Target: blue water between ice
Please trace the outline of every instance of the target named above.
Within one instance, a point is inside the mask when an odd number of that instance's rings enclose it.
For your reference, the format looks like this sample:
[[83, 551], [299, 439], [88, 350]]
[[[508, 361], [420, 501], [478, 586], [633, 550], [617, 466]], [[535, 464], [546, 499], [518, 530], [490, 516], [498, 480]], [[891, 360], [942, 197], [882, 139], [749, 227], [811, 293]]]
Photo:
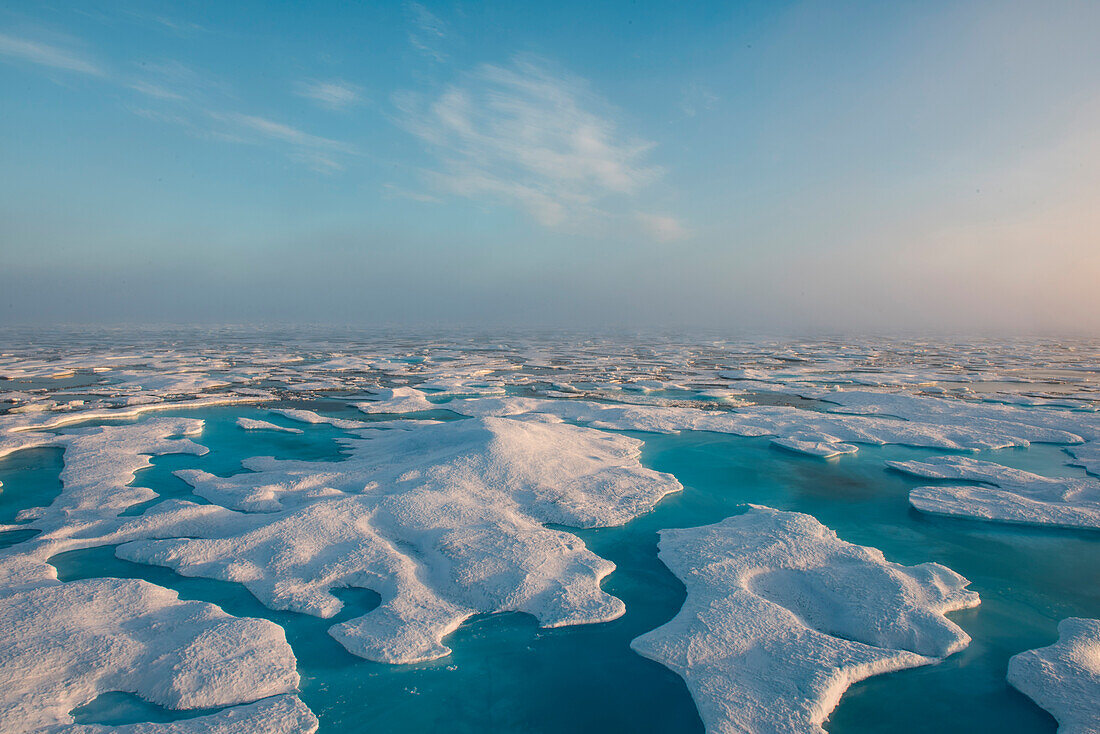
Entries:
[[[379, 601], [374, 592], [355, 590], [342, 593], [346, 606], [337, 618], [328, 620], [266, 609], [239, 584], [182, 577], [167, 569], [118, 560], [110, 547], [66, 553], [53, 559], [62, 581], [104, 576], [141, 578], [178, 591], [182, 598], [213, 602], [232, 614], [267, 618], [283, 626], [300, 664], [302, 698], [320, 718], [322, 732], [687, 732], [703, 730], [692, 701], [680, 677], [631, 651], [629, 640], [673, 618], [684, 598], [684, 586], [657, 560], [658, 529], [709, 524], [742, 511], [747, 502], [812, 514], [846, 540], [883, 549], [888, 559], [906, 564], [937, 560], [967, 577], [983, 599], [981, 607], [951, 615], [974, 639], [969, 648], [937, 665], [872, 678], [850, 688], [825, 727], [836, 734], [929, 732], [1055, 732], [1055, 720], [1005, 683], [1007, 660], [1015, 653], [1055, 641], [1057, 621], [1069, 616], [1100, 617], [1100, 533], [1045, 530], [930, 517], [908, 508], [907, 492], [925, 481], [887, 470], [883, 460], [917, 458], [945, 453], [904, 447], [861, 447], [859, 453], [824, 462], [770, 447], [768, 440], [707, 433], [637, 434], [645, 443], [644, 464], [675, 475], [686, 489], [663, 500], [656, 510], [623, 527], [577, 532], [593, 551], [618, 565], [603, 585], [627, 604], [626, 616], [610, 623], [541, 630], [530, 616], [515, 614], [481, 616], [470, 620], [446, 640], [454, 654], [426, 664], [397, 666], [369, 662], [350, 655], [325, 632], [330, 625], [372, 609]], [[338, 429], [296, 424], [258, 408], [236, 406], [181, 414], [207, 421], [199, 442], [212, 449], [207, 456], [158, 456], [134, 481], [167, 497], [197, 498], [171, 471], [191, 466], [224, 475], [241, 471], [240, 461], [253, 455], [328, 461], [339, 457]], [[60, 489], [61, 451], [34, 448], [0, 460], [0, 522], [11, 522], [19, 508], [48, 504]], [[126, 694], [113, 693], [73, 711], [79, 722], [113, 724], [186, 718], [206, 712], [170, 712]], [[1030, 449], [985, 452], [979, 456], [1047, 475], [1084, 475], [1057, 446], [1034, 445]], [[242, 430], [233, 423], [241, 414], [305, 429], [304, 435]], [[21, 542], [30, 532], [0, 533], [0, 545]], [[309, 406], [351, 417], [334, 404]]]

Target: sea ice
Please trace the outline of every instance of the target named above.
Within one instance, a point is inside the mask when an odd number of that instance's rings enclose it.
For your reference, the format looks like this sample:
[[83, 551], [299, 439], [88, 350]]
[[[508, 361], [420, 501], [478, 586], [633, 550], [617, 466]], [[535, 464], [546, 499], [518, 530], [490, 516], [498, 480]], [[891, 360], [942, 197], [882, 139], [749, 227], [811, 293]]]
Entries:
[[908, 567], [887, 561], [879, 550], [847, 543], [809, 515], [751, 506], [747, 512], [710, 526], [660, 531], [660, 558], [687, 586], [687, 599], [675, 619], [631, 642], [635, 651], [672, 669], [685, 679], [708, 731], [735, 734], [762, 732], [823, 732], [823, 723], [849, 685], [869, 676], [932, 663], [965, 647], [971, 638], [943, 614], [979, 604], [978, 594], [966, 589], [969, 581], [935, 562]]
[[302, 429], [280, 426], [276, 424], [261, 420], [244, 417], [239, 417], [236, 421], [237, 425], [246, 430], [268, 430], [299, 434], [303, 433]]
[[134, 405], [119, 409], [73, 411], [62, 413], [49, 412], [32, 415], [0, 415], [0, 438], [29, 431], [47, 431], [74, 424], [99, 420], [134, 419], [148, 412], [170, 410], [191, 410], [225, 405], [261, 402], [264, 397], [228, 394], [223, 396], [191, 399], [177, 402], [162, 402]]
[[[514, 416], [538, 413], [547, 413], [602, 429], [670, 433], [687, 430], [709, 431], [748, 436], [772, 436], [788, 438], [805, 433], [824, 434], [837, 443], [898, 444], [935, 448], [976, 450], [1028, 445], [1029, 439], [1018, 435], [994, 432], [988, 428], [954, 424], [943, 426], [933, 423], [903, 420], [888, 416], [869, 416], [814, 412], [785, 406], [756, 406], [726, 411], [692, 408], [598, 403], [578, 400], [557, 400], [517, 397], [491, 398], [449, 401], [444, 407], [459, 414], [475, 416], [495, 415]], [[1031, 433], [1051, 439], [1060, 438], [1065, 442], [1081, 441], [1077, 436], [1037, 429]]]
[[61, 494], [47, 510], [51, 516], [63, 515], [70, 520], [73, 514], [89, 514], [98, 517], [115, 514], [134, 504], [157, 498], [151, 489], [129, 486], [136, 472], [151, 465], [149, 456], [173, 453], [206, 454], [208, 449], [184, 437], [201, 434], [203, 421], [190, 418], [155, 418], [136, 424], [78, 429], [55, 438], [55, 445], [65, 446], [64, 466], [60, 477], [64, 488]]
[[60, 475], [62, 490], [49, 506], [23, 509], [17, 516], [18, 524], [0, 526], [2, 530], [33, 529], [41, 532], [31, 540], [0, 551], [0, 576], [8, 589], [21, 588], [54, 577], [46, 561], [51, 555], [69, 550], [112, 542], [104, 539], [116, 531], [123, 522], [118, 515], [134, 505], [156, 499], [157, 493], [147, 488], [131, 486], [136, 472], [151, 465], [150, 456], [172, 453], [206, 454], [207, 449], [184, 437], [201, 433], [203, 422], [197, 419], [158, 417], [140, 423], [77, 429], [67, 434], [27, 434], [44, 437], [43, 445], [64, 446], [64, 466]]
[[322, 363], [316, 364], [311, 366], [313, 370], [338, 372], [349, 371], [371, 372], [380, 361], [376, 358], [357, 356], [342, 356], [329, 359]]
[[446, 376], [440, 376], [420, 383], [416, 386], [422, 390], [432, 390], [432, 395], [445, 396], [466, 396], [504, 394], [505, 390], [503, 386], [490, 384], [480, 381], [473, 381], [462, 377]]
[[1059, 722], [1058, 734], [1095, 734], [1100, 731], [1100, 619], [1067, 618], [1058, 624], [1059, 640], [1047, 647], [1026, 651], [1012, 657], [1009, 662], [1007, 678], [1010, 683], [1052, 714]]
[[[129, 348], [41, 343], [0, 354], [0, 374], [23, 381], [0, 397], [0, 456], [39, 445], [65, 448], [62, 494], [48, 507], [24, 509], [13, 526], [40, 532], [0, 551], [0, 595], [5, 599], [82, 586], [58, 585], [51, 555], [98, 545], [119, 545], [119, 556], [171, 566], [183, 573], [240, 581], [269, 606], [330, 617], [341, 607], [333, 589], [364, 586], [380, 592], [381, 607], [331, 630], [350, 650], [377, 660], [408, 662], [447, 654], [442, 637], [472, 613], [512, 610], [531, 612], [545, 625], [602, 621], [622, 613], [622, 604], [598, 587], [613, 565], [590, 552], [576, 536], [547, 523], [591, 527], [628, 522], [680, 487], [673, 478], [640, 466], [637, 441], [597, 430], [706, 431], [770, 438], [779, 446], [821, 457], [883, 442], [964, 451], [1027, 445], [1033, 441], [1063, 443], [1087, 471], [1100, 475], [1100, 394], [1094, 347], [884, 342], [646, 341], [587, 340], [570, 346], [537, 337], [493, 343], [382, 336], [368, 343], [329, 342], [311, 337], [277, 349], [250, 339], [189, 349], [182, 342]], [[770, 520], [757, 519], [664, 534], [662, 557], [686, 580], [689, 600], [676, 620], [636, 643], [698, 665], [685, 676], [712, 729], [713, 718], [816, 731], [849, 682], [874, 673], [929, 662], [964, 644], [967, 638], [939, 614], [977, 601], [959, 577], [936, 565], [906, 569], [837, 539], [811, 520]], [[196, 471], [179, 472], [210, 505], [157, 497], [153, 490], [129, 486], [152, 454], [205, 451], [190, 441], [202, 423], [168, 417], [52, 435], [45, 432], [84, 421], [138, 418], [147, 412], [288, 399], [284, 417], [346, 430], [342, 460], [301, 462], [259, 457], [242, 462], [247, 471], [227, 479]], [[312, 731], [317, 721], [285, 685], [282, 693], [253, 692], [225, 710], [190, 720], [117, 728], [131, 734]], [[1003, 467], [966, 477], [998, 487], [928, 488], [929, 492], [969, 492], [1004, 504], [1006, 499], [1060, 518], [1095, 502], [1095, 481], [1008, 477]], [[313, 413], [308, 393], [337, 389], [370, 413], [448, 409], [473, 419], [452, 422], [347, 420]], [[103, 615], [124, 625], [147, 618], [123, 605]], [[254, 419], [241, 419], [243, 429], [292, 430]], [[124, 603], [132, 581], [102, 592]], [[700, 573], [689, 574], [687, 556], [703, 558]], [[569, 400], [507, 397], [507, 391]], [[66, 727], [70, 731], [106, 732], [95, 725]], [[704, 550], [689, 542], [713, 533]], [[683, 387], [674, 397], [647, 393]]]
[[1015, 445], [1027, 445], [1029, 441], [1076, 445], [1089, 440], [1100, 439], [1100, 414], [1080, 411], [1046, 410], [927, 396], [916, 396], [899, 393], [881, 393], [861, 391], [819, 391], [811, 395], [840, 405], [838, 410], [863, 415], [890, 415], [909, 421], [988, 432], [993, 435], [1010, 436], [1017, 440]]
[[376, 391], [378, 396], [376, 401], [355, 403], [355, 407], [365, 413], [392, 413], [397, 414], [433, 410], [439, 407], [430, 402], [423, 391], [409, 387], [400, 387], [392, 389]]
[[286, 382], [285, 389], [294, 392], [321, 392], [347, 389], [347, 383], [341, 380], [331, 379], [326, 379], [322, 380], [312, 380], [301, 382]]
[[281, 627], [265, 620], [232, 617], [210, 604], [179, 600], [175, 592], [135, 579], [93, 579], [62, 584], [57, 582], [0, 596], [0, 720], [0, 731], [39, 731], [72, 721], [69, 711], [109, 691], [125, 691], [170, 709], [227, 707], [295, 691], [299, 682], [295, 660]]
[[367, 422], [335, 418], [318, 414], [314, 411], [303, 409], [278, 409], [272, 408], [271, 412], [301, 423], [314, 424], [327, 424], [343, 430], [353, 430], [371, 428], [372, 424]]
[[1071, 447], [1066, 449], [1074, 458], [1073, 464], [1084, 467], [1087, 473], [1100, 477], [1100, 441], [1097, 441], [1078, 446]]
[[214, 377], [202, 371], [195, 371], [172, 373], [164, 372], [156, 373], [128, 371], [116, 373], [124, 380], [110, 387], [117, 389], [131, 390], [168, 396], [179, 395], [190, 395], [207, 390], [229, 386], [231, 382], [219, 377]]
[[836, 437], [821, 433], [803, 432], [796, 432], [784, 437], [772, 439], [771, 443], [788, 450], [822, 458], [832, 458], [840, 455], [858, 452], [858, 447], [842, 442]]
[[1100, 480], [1089, 478], [1050, 478], [969, 457], [948, 456], [923, 460], [886, 462], [891, 468], [925, 478], [981, 482], [988, 486], [936, 486], [918, 487], [911, 491], [909, 499], [912, 506], [924, 512], [999, 522], [1086, 528], [1100, 528]]
[[160, 723], [149, 722], [117, 726], [89, 725], [72, 725], [59, 730], [65, 734], [312, 734], [317, 731], [319, 722], [306, 705], [295, 695], [287, 694], [272, 697], [250, 704], [232, 707], [216, 713], [189, 719]]
[[[504, 611], [531, 612], [544, 627], [606, 621], [622, 615], [623, 603], [600, 589], [600, 580], [615, 568], [569, 533], [545, 527], [545, 522], [586, 528], [621, 524], [651, 509], [662, 497], [681, 488], [673, 477], [644, 468], [639, 462], [640, 441], [540, 417], [521, 420], [486, 418], [422, 425], [409, 431], [383, 431], [368, 439], [347, 439], [349, 456], [338, 462], [305, 462], [257, 458], [244, 462], [249, 472], [225, 478], [195, 471], [178, 472], [198, 494], [232, 509], [265, 514], [207, 513], [191, 528], [185, 518], [175, 529], [159, 528], [157, 534], [189, 537], [136, 541], [120, 546], [116, 554], [126, 559], [169, 566], [184, 574], [242, 582], [266, 605], [330, 618], [342, 607], [330, 590], [343, 587], [372, 588], [383, 597], [380, 608], [337, 626], [331, 633], [354, 654], [385, 662], [413, 662], [447, 655], [442, 639], [471, 614]], [[145, 521], [156, 524], [159, 512], [150, 511]], [[165, 503], [167, 513], [182, 506]]]
[[21, 450], [52, 445], [56, 437], [51, 434], [32, 432], [30, 433], [14, 433], [6, 435], [0, 434], [0, 458]]

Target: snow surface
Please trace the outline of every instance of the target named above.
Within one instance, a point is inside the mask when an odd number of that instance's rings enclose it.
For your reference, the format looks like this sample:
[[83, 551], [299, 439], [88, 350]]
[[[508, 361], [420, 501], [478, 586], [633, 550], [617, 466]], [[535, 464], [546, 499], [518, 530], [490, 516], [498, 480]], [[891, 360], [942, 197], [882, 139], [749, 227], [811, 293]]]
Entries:
[[61, 413], [48, 412], [32, 414], [8, 414], [0, 415], [0, 438], [4, 439], [33, 434], [23, 434], [28, 431], [47, 431], [75, 424], [98, 420], [132, 419], [148, 412], [170, 410], [189, 410], [233, 404], [261, 402], [263, 397], [228, 395], [223, 397], [194, 399], [175, 402], [159, 402], [148, 404], [134, 405], [118, 409], [99, 409]]
[[366, 422], [335, 418], [321, 415], [314, 411], [303, 409], [271, 409], [271, 412], [298, 422], [317, 425], [326, 424], [340, 429], [351, 430], [371, 428], [372, 424]]
[[298, 434], [304, 433], [301, 429], [280, 426], [276, 424], [266, 421], [244, 417], [239, 417], [236, 421], [237, 425], [246, 430], [270, 430]]
[[936, 563], [907, 567], [887, 561], [879, 550], [846, 543], [809, 515], [750, 505], [749, 511], [710, 526], [660, 531], [660, 558], [687, 586], [687, 599], [675, 619], [631, 642], [635, 651], [672, 669], [685, 679], [709, 733], [821, 732], [825, 720], [849, 685], [872, 675], [932, 663], [965, 647], [970, 638], [943, 614], [979, 604], [978, 594], [967, 590], [968, 580]]
[[[675, 479], [640, 466], [637, 441], [600, 431], [709, 431], [770, 438], [777, 446], [822, 458], [884, 443], [971, 451], [1026, 446], [1035, 441], [1063, 444], [1079, 465], [1100, 476], [1100, 348], [1088, 343], [850, 340], [817, 342], [586, 338], [567, 344], [559, 337], [423, 338], [404, 333], [330, 342], [310, 332], [285, 339], [228, 338], [217, 343], [174, 335], [125, 346], [114, 331], [96, 343], [92, 336], [58, 339], [40, 332], [24, 344], [6, 343], [0, 357], [0, 376], [18, 380], [0, 395], [0, 455], [46, 445], [65, 449], [61, 492], [48, 507], [27, 508], [5, 529], [33, 529], [39, 534], [0, 550], [0, 598], [61, 593], [50, 557], [81, 548], [118, 544], [124, 557], [161, 563], [189, 574], [239, 580], [268, 605], [330, 617], [341, 607], [331, 590], [355, 585], [378, 590], [383, 606], [331, 630], [349, 649], [372, 659], [405, 662], [446, 655], [442, 636], [474, 612], [529, 611], [545, 625], [602, 621], [621, 614], [623, 605], [598, 587], [613, 565], [591, 553], [575, 535], [549, 524], [594, 527], [629, 522], [679, 486]], [[949, 626], [938, 647], [931, 644], [939, 607], [922, 574], [942, 575], [943, 608], [970, 599], [950, 572], [903, 569], [880, 560], [840, 561], [822, 528], [782, 552], [739, 539], [765, 570], [719, 590], [726, 566], [711, 557], [716, 582], [690, 581], [689, 606], [713, 592], [715, 618], [758, 607], [766, 612], [759, 625], [706, 632], [718, 638], [689, 650], [700, 659], [696, 681], [717, 700], [731, 683], [706, 690], [731, 641], [775, 653], [775, 671], [753, 658], [746, 669], [760, 674], [737, 689], [747, 697], [778, 690], [768, 710], [788, 712], [803, 730], [814, 731], [849, 681], [887, 669], [929, 662], [958, 640]], [[206, 451], [193, 441], [203, 423], [185, 418], [148, 418], [149, 413], [280, 400], [284, 418], [346, 430], [344, 458], [329, 462], [298, 462], [259, 457], [244, 461], [246, 472], [226, 479], [196, 471], [180, 473], [209, 504], [158, 499], [151, 489], [129, 486], [154, 455]], [[973, 463], [952, 477], [989, 486], [921, 489], [964, 512], [1094, 527], [1095, 481], [1049, 479]], [[227, 709], [191, 720], [118, 728], [128, 732], [312, 731], [317, 721], [286, 687], [277, 695], [254, 691]], [[132, 581], [96, 589], [123, 631], [149, 617], [129, 603]], [[351, 420], [323, 415], [335, 389], [366, 413], [394, 413], [392, 421]], [[446, 409], [472, 419], [445, 423], [404, 419], [399, 414]], [[854, 587], [879, 603], [840, 614]], [[104, 628], [104, 667], [117, 665], [109, 639], [129, 635]], [[876, 610], [902, 608], [900, 625], [877, 624]], [[167, 682], [139, 664], [131, 674], [151, 687]], [[67, 430], [80, 423], [121, 419], [142, 422]], [[672, 559], [677, 532], [666, 531], [661, 556]], [[294, 430], [242, 418], [243, 429]], [[104, 726], [71, 726], [72, 731], [103, 732]], [[845, 613], [860, 624], [844, 627]]]
[[365, 413], [393, 413], [397, 414], [433, 410], [439, 407], [430, 402], [423, 391], [409, 387], [400, 387], [392, 389], [376, 391], [378, 396], [377, 401], [355, 403], [355, 407]]
[[888, 465], [897, 470], [927, 478], [981, 482], [988, 486], [937, 486], [919, 487], [911, 491], [909, 498], [912, 506], [924, 512], [999, 522], [1081, 528], [1100, 528], [1100, 480], [1088, 478], [1049, 478], [998, 464], [966, 457], [946, 456], [920, 461], [888, 461]]
[[821, 458], [831, 458], [845, 454], [857, 453], [858, 447], [851, 444], [844, 443], [835, 437], [827, 434], [807, 432], [796, 432], [785, 437], [772, 439], [772, 444], [791, 451]]
[[73, 725], [59, 729], [66, 734], [312, 734], [317, 731], [319, 722], [310, 710], [296, 695], [280, 695], [250, 704], [233, 707], [213, 714], [188, 719], [162, 723], [141, 723], [117, 726], [89, 725]]
[[1073, 464], [1084, 467], [1087, 472], [1096, 476], [1100, 476], [1100, 441], [1079, 446], [1076, 446], [1066, 449], [1074, 458]]
[[179, 600], [175, 592], [135, 579], [94, 579], [63, 584], [50, 584], [0, 596], [0, 694], [0, 731], [40, 731], [52, 725], [72, 722], [68, 712], [109, 691], [125, 691], [170, 709], [224, 707], [293, 692], [299, 683], [295, 660], [281, 627], [265, 620], [233, 618], [211, 604]]
[[[500, 398], [493, 397], [449, 402], [444, 407], [456, 413], [473, 416], [499, 415], [504, 416], [545, 413], [604, 429], [670, 433], [688, 430], [719, 432], [747, 436], [775, 436], [797, 445], [796, 435], [810, 433], [828, 436], [834, 443], [899, 444], [932, 448], [974, 450], [1027, 446], [1030, 439], [1021, 435], [994, 432], [984, 428], [902, 420], [893, 417], [850, 415], [813, 412], [787, 406], [755, 406], [726, 411], [694, 408], [611, 404], [584, 401], [510, 397]], [[1076, 435], [1035, 429], [1028, 434], [1042, 440], [1069, 442], [1080, 441]]]
[[[441, 639], [474, 613], [526, 611], [548, 626], [607, 621], [623, 614], [623, 603], [600, 589], [600, 582], [615, 566], [592, 553], [575, 535], [545, 527], [545, 522], [586, 528], [622, 524], [651, 509], [664, 495], [681, 489], [675, 478], [640, 466], [640, 441], [556, 421], [489, 418], [423, 425], [413, 430], [379, 432], [375, 438], [346, 440], [350, 455], [338, 462], [306, 462], [256, 458], [244, 463], [249, 472], [225, 478], [196, 471], [177, 472], [199, 495], [239, 512], [207, 513], [190, 525], [184, 518], [171, 533], [190, 537], [136, 541], [120, 546], [116, 554], [129, 560], [169, 566], [181, 573], [241, 582], [268, 606], [331, 618], [342, 606], [330, 590], [345, 587], [372, 588], [383, 597], [379, 609], [334, 627], [331, 634], [354, 654], [383, 662], [408, 663], [449, 654]], [[164, 513], [146, 512], [152, 524]]]
[[1037, 410], [1033, 408], [984, 402], [974, 402], [942, 397], [917, 396], [900, 393], [886, 393], [844, 390], [840, 391], [809, 391], [805, 394], [839, 404], [837, 410], [866, 416], [887, 415], [913, 422], [928, 423], [945, 427], [963, 428], [1011, 438], [1018, 445], [1026, 445], [1031, 441], [1064, 444], [1078, 444], [1100, 440], [1100, 412], [1078, 410]]
[[422, 390], [432, 390], [432, 395], [443, 396], [468, 396], [481, 395], [504, 394], [505, 390], [503, 386], [459, 377], [447, 377], [441, 376], [419, 383], [417, 387]]
[[1052, 645], [1018, 654], [1010, 658], [1007, 677], [1010, 683], [1052, 714], [1059, 722], [1058, 734], [1095, 734], [1100, 731], [1100, 619], [1067, 618], [1058, 625], [1059, 640]]

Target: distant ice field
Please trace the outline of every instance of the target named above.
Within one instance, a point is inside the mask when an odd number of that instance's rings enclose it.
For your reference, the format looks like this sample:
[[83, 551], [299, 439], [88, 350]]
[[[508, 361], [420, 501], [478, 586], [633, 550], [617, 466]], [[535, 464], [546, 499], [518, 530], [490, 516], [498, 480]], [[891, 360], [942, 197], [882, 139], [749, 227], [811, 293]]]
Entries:
[[[22, 631], [0, 653], [0, 730], [104, 731], [138, 724], [141, 731], [222, 731], [692, 732], [741, 730], [755, 706], [793, 713], [754, 730], [877, 732], [1055, 732], [1057, 720], [1006, 680], [1010, 657], [1055, 644], [1065, 618], [1100, 619], [1100, 475], [1089, 460], [1100, 444], [1100, 343], [716, 339], [221, 330], [5, 334], [0, 361], [0, 616]], [[728, 627], [770, 626], [734, 640], [671, 624], [685, 606], [694, 570], [719, 563], [730, 575], [708, 572], [705, 598], [722, 607]], [[658, 630], [667, 649], [691, 649], [686, 673], [632, 644]], [[826, 677], [796, 690], [776, 684], [812, 654]], [[658, 552], [682, 529], [706, 527], [707, 543]], [[65, 695], [40, 680], [44, 669], [78, 682]], [[722, 703], [710, 685], [691, 688], [692, 668], [722, 682]], [[883, 614], [854, 614], [851, 599], [868, 600], [881, 597]], [[246, 651], [231, 642], [249, 624], [263, 631]], [[752, 513], [777, 513], [775, 523], [730, 520]], [[179, 619], [176, 638], [157, 633], [165, 619]], [[180, 659], [172, 675], [153, 660]], [[745, 686], [744, 660], [760, 667]], [[30, 613], [58, 621], [34, 627]], [[1090, 690], [1067, 678], [1065, 690]]]

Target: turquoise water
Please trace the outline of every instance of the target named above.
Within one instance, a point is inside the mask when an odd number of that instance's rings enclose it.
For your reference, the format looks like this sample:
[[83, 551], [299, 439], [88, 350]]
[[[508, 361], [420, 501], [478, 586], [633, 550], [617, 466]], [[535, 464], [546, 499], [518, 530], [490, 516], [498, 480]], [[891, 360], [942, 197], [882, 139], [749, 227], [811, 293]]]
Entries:
[[103, 724], [112, 726], [148, 722], [168, 722], [197, 717], [218, 711], [220, 709], [194, 709], [183, 711], [172, 711], [158, 705], [147, 702], [133, 694], [117, 691], [102, 694], [88, 704], [72, 709], [70, 713], [77, 724]]
[[[620, 528], [576, 532], [596, 553], [618, 564], [604, 588], [626, 601], [627, 615], [611, 623], [541, 631], [526, 614], [477, 616], [446, 640], [455, 652], [447, 658], [420, 665], [390, 666], [354, 658], [326, 634], [328, 626], [373, 608], [379, 601], [372, 592], [346, 592], [347, 608], [333, 621], [266, 609], [239, 584], [181, 577], [169, 570], [118, 560], [110, 547], [80, 551], [53, 558], [62, 580], [104, 576], [138, 577], [177, 590], [183, 598], [215, 602], [231, 614], [264, 617], [283, 626], [299, 660], [303, 699], [321, 719], [322, 732], [386, 732], [429, 730], [456, 732], [570, 731], [697, 732], [703, 729], [684, 683], [672, 672], [631, 652], [628, 641], [673, 617], [684, 599], [684, 586], [656, 559], [657, 530], [711, 523], [741, 511], [746, 502], [811, 513], [847, 540], [881, 548], [890, 559], [908, 564], [937, 560], [967, 577], [984, 599], [981, 607], [952, 615], [975, 639], [968, 649], [939, 665], [873, 678], [850, 689], [826, 727], [833, 733], [896, 732], [1055, 732], [1055, 720], [1003, 681], [1009, 655], [1054, 641], [1058, 621], [1067, 616], [1100, 617], [1100, 534], [1019, 528], [928, 517], [908, 508], [908, 489], [927, 482], [885, 469], [883, 460], [920, 458], [944, 453], [900, 447], [862, 447], [859, 453], [826, 462], [777, 450], [767, 441], [704, 433], [673, 435], [632, 434], [646, 441], [643, 459], [648, 466], [677, 475], [686, 491], [665, 499], [654, 512]], [[330, 461], [339, 457], [341, 430], [295, 423], [254, 407], [236, 406], [182, 414], [207, 420], [201, 443], [213, 449], [207, 456], [160, 456], [134, 480], [167, 496], [193, 498], [187, 485], [170, 474], [175, 469], [194, 466], [223, 476], [240, 470], [240, 459], [261, 455]], [[17, 454], [0, 461], [0, 478], [6, 483], [0, 511], [13, 513], [56, 491], [60, 463], [47, 452], [35, 458]], [[78, 711], [81, 721], [111, 723], [181, 717], [129, 696], [111, 694]], [[981, 456], [1049, 475], [1085, 476], [1058, 447], [1037, 445], [1027, 450], [988, 452]], [[304, 429], [303, 435], [241, 430], [233, 422], [241, 414]]]
[[[22, 509], [49, 505], [63, 489], [59, 476], [63, 468], [62, 450], [58, 448], [34, 448], [16, 452], [0, 460], [0, 524], [16, 524], [17, 513]], [[37, 530], [18, 530], [0, 531], [0, 549], [37, 535]]]

